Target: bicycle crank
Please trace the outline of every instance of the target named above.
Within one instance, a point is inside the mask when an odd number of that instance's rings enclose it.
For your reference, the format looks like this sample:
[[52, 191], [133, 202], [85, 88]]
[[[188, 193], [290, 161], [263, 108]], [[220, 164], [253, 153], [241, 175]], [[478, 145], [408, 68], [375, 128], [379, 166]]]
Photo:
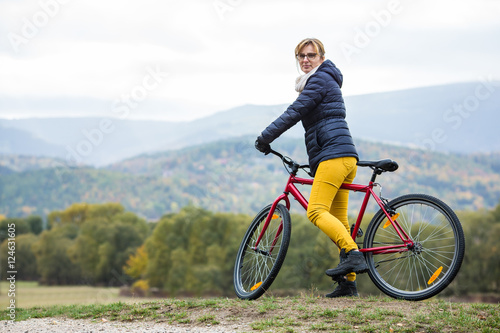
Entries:
[[[364, 233], [363, 232], [361, 228], [359, 228], [357, 232], [357, 236], [356, 234], [357, 237], [362, 237]], [[352, 224], [351, 227], [350, 231], [351, 230], [352, 232], [353, 228], [354, 230], [355, 224]]]

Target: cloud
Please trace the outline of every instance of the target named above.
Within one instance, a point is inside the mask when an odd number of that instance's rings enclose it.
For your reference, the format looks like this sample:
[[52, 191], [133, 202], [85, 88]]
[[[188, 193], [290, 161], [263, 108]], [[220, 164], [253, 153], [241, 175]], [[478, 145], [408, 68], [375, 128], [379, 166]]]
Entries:
[[[500, 79], [500, 69], [493, 65], [500, 54], [496, 38], [500, 29], [498, 1], [487, 0], [457, 2], [449, 0], [437, 1], [384, 0], [370, 1], [243, 1], [216, 0], [168, 1], [151, 0], [137, 1], [118, 1], [20, 0], [0, 2], [0, 69], [0, 94], [18, 98], [72, 96], [111, 101], [128, 92], [142, 80], [147, 66], [158, 66], [171, 75], [149, 97], [169, 103], [188, 101], [195, 106], [189, 117], [247, 103], [264, 104], [280, 104], [292, 102], [296, 95], [293, 89], [293, 82], [298, 73], [293, 55], [294, 46], [304, 37], [317, 37], [324, 42], [327, 54], [342, 70], [346, 81], [344, 94], [355, 94], [478, 79], [482, 76], [493, 75], [494, 79]], [[26, 43], [19, 44], [17, 53], [8, 37], [16, 34], [22, 37], [30, 23], [37, 29]], [[346, 44], [351, 46], [351, 53], [346, 51]]]

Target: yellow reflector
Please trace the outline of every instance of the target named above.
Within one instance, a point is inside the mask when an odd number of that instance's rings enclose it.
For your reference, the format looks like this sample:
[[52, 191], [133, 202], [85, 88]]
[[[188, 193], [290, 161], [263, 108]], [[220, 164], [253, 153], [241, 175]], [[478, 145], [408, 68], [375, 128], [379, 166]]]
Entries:
[[[392, 220], [388, 219], [387, 220], [383, 227], [384, 229], [391, 225], [391, 221]], [[395, 213], [397, 214], [394, 214], [391, 218], [394, 220], [398, 218], [399, 217], [399, 213]]]
[[254, 286], [249, 289], [252, 291], [253, 291], [260, 287], [260, 286], [262, 283], [263, 282], [258, 282], [258, 283], [254, 285]]
[[442, 272], [443, 266], [439, 267], [431, 277], [428, 282], [428, 286], [429, 285], [434, 282], [441, 272]]
[[276, 214], [273, 214], [272, 219], [276, 219], [280, 218], [280, 216]]

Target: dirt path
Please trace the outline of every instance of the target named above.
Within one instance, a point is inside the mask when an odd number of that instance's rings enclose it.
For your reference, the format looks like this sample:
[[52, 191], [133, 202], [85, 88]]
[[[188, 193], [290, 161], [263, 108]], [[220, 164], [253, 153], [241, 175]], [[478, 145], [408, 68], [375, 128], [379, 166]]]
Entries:
[[238, 328], [234, 328], [219, 326], [210, 326], [198, 327], [187, 324], [176, 324], [158, 323], [150, 321], [128, 322], [110, 321], [82, 319], [54, 318], [43, 318], [39, 319], [31, 319], [11, 324], [2, 321], [0, 331], [7, 333], [64, 333], [77, 332], [86, 333], [95, 332], [118, 333], [129, 332], [134, 333], [145, 332], [168, 333], [178, 333], [182, 332], [201, 333], [211, 332], [212, 333], [238, 332]]
[[379, 297], [344, 299], [330, 299], [303, 296], [290, 298], [272, 297], [264, 297], [256, 301], [243, 301], [227, 299], [193, 301], [149, 302], [139, 303], [130, 308], [122, 309], [118, 313], [104, 312], [93, 315], [93, 319], [71, 319], [63, 316], [59, 317], [26, 320], [14, 323], [0, 322], [0, 331], [8, 333], [57, 332], [159, 332], [201, 332], [326, 332], [330, 331], [341, 332], [479, 332], [487, 328], [497, 332], [500, 328], [500, 305], [458, 303], [439, 300], [416, 302], [401, 301]]

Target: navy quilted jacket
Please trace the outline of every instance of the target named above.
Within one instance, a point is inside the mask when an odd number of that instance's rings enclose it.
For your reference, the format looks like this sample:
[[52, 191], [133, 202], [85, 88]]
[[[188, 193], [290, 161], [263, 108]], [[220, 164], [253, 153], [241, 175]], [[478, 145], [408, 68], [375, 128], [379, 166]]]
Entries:
[[345, 118], [346, 112], [341, 90], [343, 77], [339, 69], [329, 60], [325, 60], [308, 80], [304, 89], [295, 102], [288, 107], [286, 111], [262, 132], [261, 136], [263, 143], [270, 143], [299, 121], [301, 121], [305, 130], [305, 140], [311, 171], [314, 175], [320, 162], [334, 158], [351, 156], [359, 159]]

